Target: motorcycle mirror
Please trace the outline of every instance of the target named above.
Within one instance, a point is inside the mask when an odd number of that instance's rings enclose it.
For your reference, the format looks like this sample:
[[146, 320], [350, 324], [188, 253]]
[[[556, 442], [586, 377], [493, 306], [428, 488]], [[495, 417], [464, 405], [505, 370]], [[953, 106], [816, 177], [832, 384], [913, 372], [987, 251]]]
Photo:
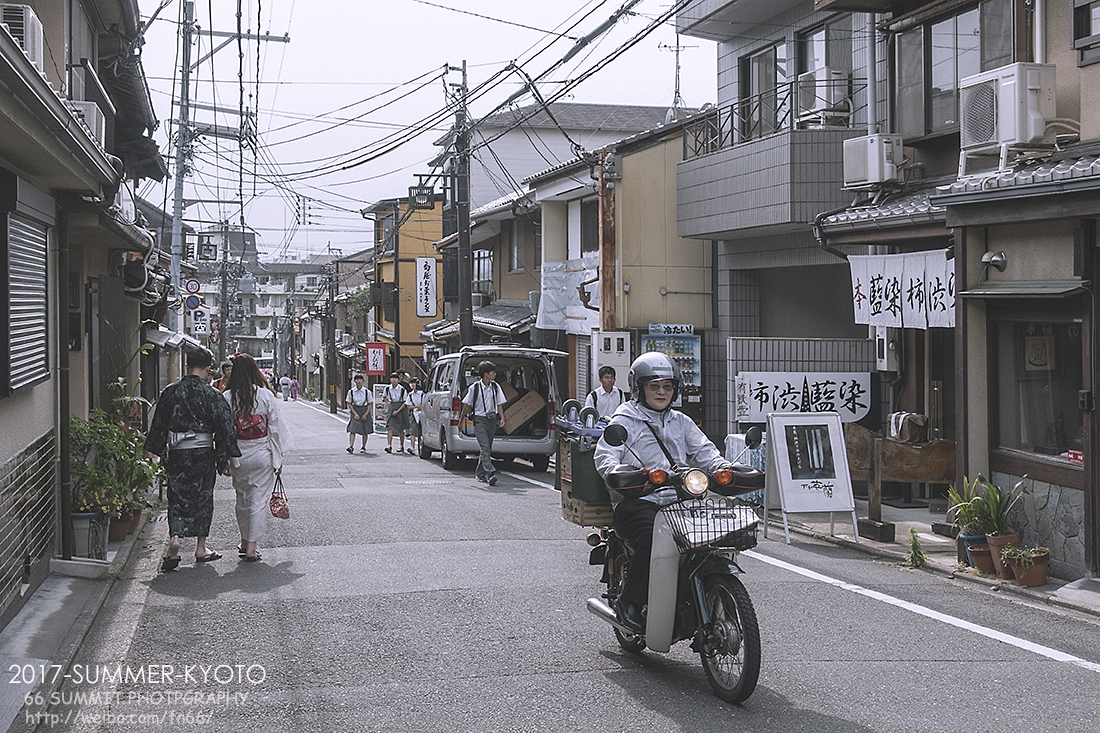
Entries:
[[755, 449], [759, 447], [762, 441], [762, 432], [761, 428], [757, 426], [749, 428], [745, 436], [745, 446], [750, 449]]
[[623, 426], [612, 423], [603, 431], [603, 440], [609, 445], [617, 447], [624, 445], [628, 437], [626, 429]]

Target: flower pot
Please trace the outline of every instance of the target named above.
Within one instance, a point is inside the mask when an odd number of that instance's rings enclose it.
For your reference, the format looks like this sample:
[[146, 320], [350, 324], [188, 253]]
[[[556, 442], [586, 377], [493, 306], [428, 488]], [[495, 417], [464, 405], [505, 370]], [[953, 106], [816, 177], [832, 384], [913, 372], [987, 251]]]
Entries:
[[973, 566], [973, 563], [969, 556], [969, 548], [974, 545], [986, 543], [986, 538], [984, 534], [980, 535], [968, 535], [959, 533], [958, 539], [962, 546], [962, 550], [966, 555], [966, 563]]
[[129, 530], [130, 522], [130, 517], [128, 515], [124, 517], [112, 517], [110, 521], [108, 536], [108, 541], [115, 542], [125, 540]]
[[79, 557], [85, 557], [102, 560], [106, 558], [108, 533], [106, 517], [97, 513], [72, 513], [71, 519], [74, 535], [74, 544], [73, 555]]
[[128, 533], [133, 533], [137, 528], [140, 523], [142, 513], [142, 509], [136, 509], [131, 512], [129, 518], [130, 520], [128, 529]]
[[1014, 532], [1001, 535], [991, 536], [987, 535], [986, 542], [989, 545], [994, 566], [998, 577], [1004, 579], [1013, 579], [1014, 575], [1011, 569], [1005, 566], [1001, 558], [1002, 551], [1007, 545], [1019, 545], [1019, 534]]
[[1049, 553], [1044, 552], [1033, 556], [1033, 563], [1026, 568], [1014, 561], [1011, 564], [1011, 569], [1018, 584], [1025, 587], [1032, 587], [1044, 585], [1047, 581], [1047, 576]]
[[986, 544], [975, 544], [968, 547], [968, 554], [970, 558], [971, 565], [984, 574], [994, 575], [996, 572], [991, 553], [990, 547]]

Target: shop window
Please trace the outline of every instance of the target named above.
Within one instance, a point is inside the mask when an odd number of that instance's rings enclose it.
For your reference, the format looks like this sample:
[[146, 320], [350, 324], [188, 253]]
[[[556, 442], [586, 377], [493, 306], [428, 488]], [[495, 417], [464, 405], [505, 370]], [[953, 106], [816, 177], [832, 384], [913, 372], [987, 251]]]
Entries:
[[977, 73], [1007, 65], [1015, 60], [1015, 20], [1013, 0], [984, 0], [950, 16], [939, 16], [899, 34], [896, 45], [899, 131], [907, 138], [916, 138], [939, 132], [950, 132], [958, 129], [959, 86], [962, 79]]
[[1074, 47], [1078, 52], [1078, 64], [1082, 66], [1092, 64], [1100, 61], [1100, 0], [1073, 0], [1073, 41]]
[[991, 423], [996, 447], [1079, 464], [1083, 445], [1083, 415], [1078, 406], [1079, 392], [1082, 388], [1082, 330], [1080, 321], [996, 321], [992, 323], [996, 356], [991, 366], [996, 376], [996, 417]]

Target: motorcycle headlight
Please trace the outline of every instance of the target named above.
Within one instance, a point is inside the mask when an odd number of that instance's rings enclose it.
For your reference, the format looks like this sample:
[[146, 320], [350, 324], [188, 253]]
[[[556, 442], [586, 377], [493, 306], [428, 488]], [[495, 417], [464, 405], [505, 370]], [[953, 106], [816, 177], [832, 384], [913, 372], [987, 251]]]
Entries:
[[683, 476], [683, 486], [686, 491], [693, 496], [701, 496], [706, 493], [709, 485], [709, 479], [706, 473], [697, 469], [691, 469]]

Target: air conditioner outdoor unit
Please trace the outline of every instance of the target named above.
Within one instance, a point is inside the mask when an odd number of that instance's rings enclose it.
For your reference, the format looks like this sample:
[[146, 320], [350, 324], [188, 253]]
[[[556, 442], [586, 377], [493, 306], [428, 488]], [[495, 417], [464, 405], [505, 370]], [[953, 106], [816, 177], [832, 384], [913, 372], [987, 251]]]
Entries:
[[44, 44], [42, 24], [30, 6], [14, 4], [0, 3], [0, 22], [7, 27], [8, 31], [19, 44], [30, 60], [36, 67], [40, 73], [44, 72]]
[[1008, 65], [964, 78], [960, 85], [961, 149], [972, 152], [996, 150], [1004, 146], [1038, 143], [1044, 135], [1046, 122], [1055, 116], [1055, 65], [1020, 62]]
[[845, 70], [827, 67], [823, 67], [799, 75], [797, 81], [797, 96], [800, 115], [834, 111], [843, 105], [848, 93], [848, 74]]
[[75, 100], [70, 100], [69, 105], [74, 114], [88, 129], [91, 134], [98, 142], [101, 147], [105, 145], [105, 118], [103, 112], [95, 102]]
[[845, 188], [862, 188], [899, 180], [899, 169], [904, 158], [902, 136], [895, 134], [876, 134], [862, 137], [848, 139], [843, 142], [843, 164]]

